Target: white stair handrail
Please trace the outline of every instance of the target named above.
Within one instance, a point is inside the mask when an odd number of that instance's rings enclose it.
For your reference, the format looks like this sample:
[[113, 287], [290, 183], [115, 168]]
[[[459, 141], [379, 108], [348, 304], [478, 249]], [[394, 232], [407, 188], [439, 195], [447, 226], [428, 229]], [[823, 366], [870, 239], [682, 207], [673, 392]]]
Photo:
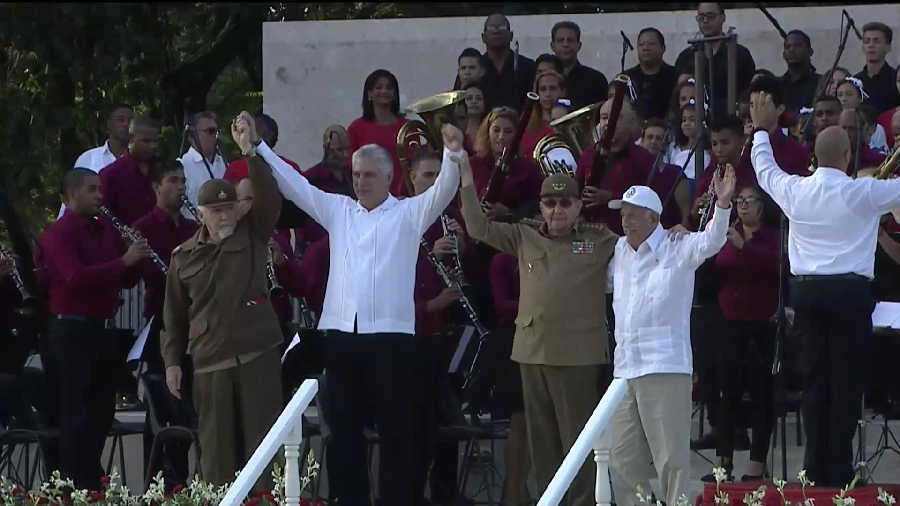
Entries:
[[[554, 506], [558, 505], [585, 461], [590, 451], [595, 449], [595, 460], [598, 464], [597, 489], [598, 495], [609, 496], [609, 484], [601, 482], [607, 477], [607, 472], [601, 472], [601, 467], [606, 467], [606, 463], [598, 457], [601, 451], [600, 444], [601, 438], [609, 426], [613, 414], [623, 400], [627, 386], [626, 379], [616, 378], [612, 382], [603, 396], [548, 486], [538, 501], [537, 506]], [[609, 502], [598, 499], [598, 504]]]
[[283, 411], [233, 483], [218, 506], [240, 506], [281, 445], [285, 445], [285, 505], [300, 505], [299, 447], [302, 441], [302, 415], [318, 391], [318, 381], [314, 379], [307, 379], [302, 384]]

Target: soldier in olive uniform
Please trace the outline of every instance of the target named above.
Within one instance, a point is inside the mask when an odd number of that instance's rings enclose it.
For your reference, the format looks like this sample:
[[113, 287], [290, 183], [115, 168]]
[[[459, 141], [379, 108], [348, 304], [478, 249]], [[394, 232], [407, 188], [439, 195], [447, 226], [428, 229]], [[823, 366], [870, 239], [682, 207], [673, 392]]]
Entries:
[[266, 260], [268, 244], [280, 211], [281, 200], [269, 166], [255, 154], [255, 145], [249, 141], [247, 122], [253, 119], [243, 112], [232, 125], [232, 135], [249, 163], [249, 175], [257, 200], [251, 211], [238, 219], [236, 192], [231, 182], [218, 179], [208, 181], [199, 189], [198, 206], [202, 226], [194, 236], [174, 250], [167, 278], [161, 351], [166, 367], [167, 384], [174, 396], [181, 397], [181, 360], [189, 345], [194, 365], [193, 396], [199, 419], [202, 471], [205, 479], [218, 485], [231, 481], [262, 440], [282, 409], [282, 392], [278, 348], [283, 339], [277, 317], [267, 296]]
[[[607, 268], [618, 237], [604, 226], [576, 223], [582, 206], [578, 184], [569, 176], [558, 174], [545, 179], [541, 188], [540, 209], [545, 222], [538, 228], [523, 224], [490, 222], [481, 210], [474, 190], [472, 173], [465, 158], [461, 162], [462, 189], [460, 193], [465, 223], [470, 236], [518, 257], [520, 277], [520, 295], [513, 348], [511, 358], [520, 364], [529, 443], [536, 478], [541, 492], [545, 489], [599, 401], [611, 377], [609, 373], [610, 354], [606, 318], [605, 290], [607, 282]], [[594, 505], [594, 477], [590, 466], [584, 466], [575, 479], [568, 495], [568, 504]]]

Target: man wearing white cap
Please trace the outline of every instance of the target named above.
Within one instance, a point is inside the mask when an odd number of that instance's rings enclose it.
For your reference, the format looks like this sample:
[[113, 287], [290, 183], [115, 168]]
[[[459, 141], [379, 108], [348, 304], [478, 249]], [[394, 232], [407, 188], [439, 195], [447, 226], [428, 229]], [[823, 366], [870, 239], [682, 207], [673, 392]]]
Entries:
[[613, 443], [610, 460], [613, 489], [618, 506], [636, 505], [636, 486], [649, 493], [649, 479], [658, 476], [664, 501], [671, 506], [686, 490], [690, 460], [689, 447], [690, 433], [692, 357], [690, 339], [690, 316], [695, 270], [725, 245], [735, 184], [734, 170], [729, 164], [723, 177], [719, 174], [714, 181], [717, 200], [713, 219], [704, 231], [685, 235], [678, 241], [663, 241], [667, 233], [659, 223], [662, 204], [657, 194], [647, 186], [633, 186], [625, 192], [622, 199], [609, 201], [609, 208], [620, 209], [624, 234], [617, 242], [608, 275], [612, 287], [615, 328], [614, 377], [627, 379], [627, 393], [613, 416], [609, 434]]

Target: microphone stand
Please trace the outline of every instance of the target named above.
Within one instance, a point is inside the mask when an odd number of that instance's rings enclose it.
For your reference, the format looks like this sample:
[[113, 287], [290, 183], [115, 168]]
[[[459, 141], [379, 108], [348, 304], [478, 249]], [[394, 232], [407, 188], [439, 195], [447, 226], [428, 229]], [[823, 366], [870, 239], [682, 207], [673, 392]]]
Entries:
[[844, 25], [844, 18], [850, 16], [843, 10], [841, 21], [841, 29], [842, 33], [836, 54], [834, 62], [829, 71], [827, 79], [822, 79], [815, 95], [815, 99], [816, 101], [824, 95], [825, 91], [830, 83], [833, 82], [833, 73], [836, 68], [845, 49], [850, 29], [854, 26], [850, 23]]
[[786, 39], [787, 34], [773, 15], [768, 12], [763, 3], [759, 3], [758, 7], [770, 22], [772, 23], [783, 39]]
[[619, 30], [623, 40], [621, 60], [621, 72], [624, 73], [625, 69], [625, 58], [628, 50], [634, 50], [634, 48], [624, 31]]
[[842, 9], [842, 14], [847, 20], [850, 26], [854, 30], [855, 34], [859, 40], [862, 40], [862, 36], [857, 28], [853, 19], [850, 15], [846, 9]]
[[[777, 308], [774, 317], [776, 327], [774, 339], [774, 348], [772, 370], [774, 392], [773, 404], [780, 400], [786, 411], [786, 399], [785, 376], [783, 372], [783, 360], [785, 336], [787, 328], [785, 291], [787, 284], [788, 271], [785, 267], [787, 256], [786, 250], [788, 241], [788, 228], [787, 217], [782, 212], [780, 217], [779, 230], [780, 235], [779, 252], [779, 266], [778, 297]], [[783, 478], [787, 479], [786, 427], [782, 424], [781, 443], [782, 451], [781, 456], [782, 474]]]

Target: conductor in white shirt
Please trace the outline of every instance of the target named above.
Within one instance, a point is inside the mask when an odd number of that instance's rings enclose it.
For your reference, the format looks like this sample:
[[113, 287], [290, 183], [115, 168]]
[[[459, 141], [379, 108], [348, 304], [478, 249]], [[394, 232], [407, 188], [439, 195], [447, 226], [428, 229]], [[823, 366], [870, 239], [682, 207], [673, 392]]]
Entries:
[[622, 402], [614, 413], [610, 428], [611, 451], [610, 466], [615, 501], [620, 506], [635, 506], [637, 486], [650, 494], [649, 480], [658, 476], [665, 504], [673, 505], [685, 491], [689, 478], [692, 359], [690, 333], [690, 318], [695, 270], [708, 258], [716, 254], [725, 245], [735, 184], [734, 170], [729, 164], [724, 175], [717, 175], [714, 182], [717, 199], [713, 218], [704, 231], [687, 234], [674, 241], [664, 240], [667, 234], [659, 222], [662, 205], [658, 195], [647, 186], [633, 186], [625, 192], [622, 199], [608, 202], [611, 209], [621, 209], [624, 236], [619, 239], [609, 268], [612, 281], [615, 328], [614, 377], [627, 379], [627, 391]]
[[770, 96], [762, 92], [751, 94], [750, 112], [754, 124], [752, 162], [760, 185], [779, 205], [789, 220], [788, 249], [792, 278], [789, 285], [790, 305], [795, 309], [795, 322], [802, 337], [804, 390], [803, 413], [807, 442], [804, 463], [809, 478], [819, 485], [842, 487], [853, 479], [852, 442], [867, 381], [872, 343], [871, 315], [874, 305], [869, 282], [874, 278], [874, 260], [880, 216], [900, 206], [900, 180], [851, 179], [846, 173], [851, 157], [850, 141], [845, 131], [837, 126], [825, 128], [817, 137], [815, 152], [819, 167], [810, 177], [789, 176], [775, 163], [767, 130], [776, 124], [778, 115]]
[[415, 356], [415, 312], [413, 294], [421, 236], [451, 202], [459, 185], [459, 168], [450, 156], [463, 156], [463, 132], [445, 124], [443, 158], [440, 173], [432, 187], [420, 195], [399, 200], [388, 193], [394, 172], [391, 155], [377, 144], [360, 147], [352, 156], [352, 183], [358, 201], [344, 195], [326, 193], [313, 186], [260, 140], [256, 151], [272, 168], [281, 193], [326, 229], [330, 240], [330, 269], [319, 329], [325, 331], [325, 391], [329, 398], [329, 421], [333, 439], [328, 454], [334, 495], [344, 506], [370, 505], [365, 439], [362, 434], [366, 415], [374, 406], [376, 424], [381, 439], [380, 504], [399, 506], [414, 505], [415, 445], [413, 422], [424, 393], [415, 368], [422, 358]]

